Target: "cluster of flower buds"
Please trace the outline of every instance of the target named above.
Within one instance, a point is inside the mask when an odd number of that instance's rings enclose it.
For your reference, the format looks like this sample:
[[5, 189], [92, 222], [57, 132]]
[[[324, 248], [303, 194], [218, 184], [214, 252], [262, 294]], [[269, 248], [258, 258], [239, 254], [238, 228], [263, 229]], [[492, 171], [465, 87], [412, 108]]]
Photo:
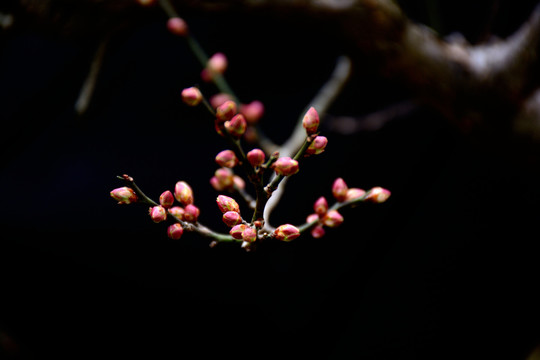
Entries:
[[257, 240], [257, 233], [256, 229], [244, 222], [240, 214], [240, 208], [237, 202], [233, 198], [223, 195], [219, 195], [216, 200], [218, 207], [223, 214], [222, 219], [227, 226], [231, 228], [229, 233], [234, 239], [243, 240], [244, 244], [243, 247], [245, 248]]

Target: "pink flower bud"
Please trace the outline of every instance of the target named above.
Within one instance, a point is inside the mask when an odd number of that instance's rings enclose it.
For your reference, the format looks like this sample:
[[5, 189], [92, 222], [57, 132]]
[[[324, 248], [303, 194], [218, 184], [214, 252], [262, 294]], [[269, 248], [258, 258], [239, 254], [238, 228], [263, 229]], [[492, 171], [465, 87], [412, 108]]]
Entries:
[[110, 195], [114, 200], [118, 201], [118, 204], [128, 204], [136, 202], [138, 198], [134, 190], [128, 187], [120, 187], [122, 188], [117, 188], [111, 191]]
[[233, 171], [229, 168], [222, 167], [222, 168], [217, 169], [214, 174], [219, 184], [219, 186], [223, 189], [228, 189], [234, 186], [234, 175]]
[[211, 72], [219, 74], [223, 74], [227, 68], [228, 64], [228, 62], [227, 58], [223, 53], [219, 52], [211, 56], [209, 60], [208, 61], [206, 68], [210, 70]]
[[185, 212], [183, 208], [178, 206], [176, 206], [169, 209], [168, 210], [169, 214], [170, 214], [179, 220], [184, 220], [184, 214]]
[[192, 204], [188, 204], [184, 209], [184, 220], [188, 222], [194, 223], [198, 221], [197, 220], [200, 214], [200, 212], [199, 208]]
[[342, 202], [346, 200], [347, 193], [348, 189], [348, 187], [344, 180], [341, 178], [337, 178], [334, 182], [332, 188], [332, 193], [335, 198], [338, 202]]
[[240, 176], [234, 175], [233, 178], [234, 188], [237, 189], [241, 190], [245, 189], [245, 182]]
[[237, 107], [235, 102], [231, 100], [227, 101], [226, 101], [216, 108], [216, 116], [217, 120], [223, 122], [231, 120], [237, 112]]
[[260, 149], [256, 148], [248, 152], [246, 156], [251, 165], [255, 167], [261, 166], [264, 162], [265, 160], [265, 156], [264, 152]]
[[188, 33], [188, 26], [187, 24], [182, 18], [178, 17], [171, 17], [167, 22], [167, 29], [173, 34], [179, 36], [186, 36]]
[[194, 202], [193, 193], [192, 189], [191, 188], [187, 183], [183, 181], [176, 182], [174, 194], [175, 199], [184, 205], [192, 204]]
[[391, 193], [390, 191], [381, 187], [374, 187], [366, 194], [365, 201], [367, 201], [375, 203], [382, 203], [384, 202], [390, 197]]
[[228, 211], [224, 213], [222, 218], [225, 224], [231, 228], [241, 223], [242, 222], [242, 218], [238, 212], [234, 211]]
[[290, 224], [284, 224], [275, 229], [274, 233], [274, 237], [279, 240], [288, 242], [300, 236], [300, 232], [298, 228]]
[[201, 92], [198, 88], [194, 87], [190, 87], [182, 90], [181, 95], [182, 99], [184, 103], [190, 106], [195, 106], [199, 104], [203, 99], [202, 93]]
[[255, 242], [257, 238], [257, 234], [256, 232], [253, 228], [249, 227], [245, 227], [247, 228], [242, 232], [242, 240], [249, 243]]
[[314, 204], [314, 211], [319, 215], [324, 215], [328, 210], [328, 203], [325, 197], [321, 196]]
[[160, 195], [159, 200], [160, 204], [164, 207], [166, 208], [170, 208], [173, 204], [174, 202], [174, 198], [172, 193], [170, 192], [172, 191], [167, 190]]
[[315, 213], [314, 214], [310, 214], [306, 219], [307, 224], [308, 223], [311, 223], [315, 221], [318, 221], [319, 219], [319, 215]]
[[242, 239], [242, 235], [244, 231], [248, 228], [248, 226], [244, 224], [240, 224], [233, 227], [232, 228], [229, 233], [234, 239], [238, 239], [238, 240]]
[[307, 149], [306, 150], [306, 154], [313, 155], [317, 155], [323, 152], [324, 152], [328, 142], [327, 138], [323, 136], [317, 136], [311, 143]]
[[232, 98], [229, 94], [223, 93], [218, 93], [210, 98], [210, 103], [213, 108], [216, 108], [223, 104], [223, 103], [227, 101], [232, 100]]
[[363, 197], [366, 193], [366, 191], [362, 189], [358, 188], [352, 188], [348, 189], [345, 200], [348, 201], [356, 199]]
[[237, 165], [238, 163], [238, 159], [235, 154], [232, 150], [224, 150], [217, 154], [215, 160], [217, 164], [223, 167], [231, 168]]
[[180, 223], [177, 223], [170, 225], [167, 230], [167, 234], [170, 239], [176, 240], [180, 239], [183, 233], [183, 228]]
[[274, 170], [278, 175], [289, 176], [295, 174], [299, 171], [299, 166], [298, 161], [295, 160], [289, 157], [280, 157], [273, 165]]
[[306, 131], [308, 135], [312, 135], [316, 133], [318, 129], [320, 121], [319, 116], [315, 108], [311, 107], [306, 113], [303, 119], [303, 120], [302, 124]]
[[323, 237], [325, 234], [325, 229], [320, 225], [316, 225], [311, 231], [311, 233], [312, 237], [317, 239]]
[[230, 211], [234, 211], [235, 212], [240, 213], [240, 209], [238, 203], [232, 198], [227, 196], [221, 195], [219, 195], [216, 200], [219, 208], [222, 212], [223, 213]]
[[162, 222], [162, 221], [166, 220], [167, 215], [167, 211], [166, 210], [163, 206], [159, 205], [151, 208], [150, 207], [149, 213], [151, 217], [152, 220], [156, 223]]
[[247, 124], [245, 119], [243, 115], [241, 114], [237, 114], [230, 120], [225, 122], [225, 127], [229, 133], [230, 134], [234, 137], [236, 138], [240, 138], [245, 132], [247, 128]]
[[264, 114], [264, 106], [262, 102], [255, 100], [248, 104], [242, 104], [240, 107], [240, 112], [244, 115], [246, 120], [248, 124], [256, 124]]
[[322, 223], [326, 226], [330, 227], [331, 228], [336, 227], [342, 224], [344, 220], [343, 216], [336, 210], [330, 210], [322, 219]]

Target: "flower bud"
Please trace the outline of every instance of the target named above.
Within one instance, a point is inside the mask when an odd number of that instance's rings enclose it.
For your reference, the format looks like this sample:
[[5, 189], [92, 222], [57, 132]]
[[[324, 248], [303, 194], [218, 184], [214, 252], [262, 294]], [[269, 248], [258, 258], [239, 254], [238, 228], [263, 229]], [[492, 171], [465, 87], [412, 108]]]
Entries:
[[190, 87], [182, 90], [181, 95], [182, 99], [184, 103], [190, 106], [195, 106], [199, 104], [203, 99], [202, 93], [201, 92], [198, 88], [194, 87]]
[[180, 223], [177, 223], [170, 225], [167, 230], [167, 234], [170, 239], [176, 240], [180, 239], [183, 233], [183, 228]]
[[371, 189], [370, 189], [366, 195], [365, 200], [370, 202], [377, 203], [382, 203], [384, 202], [390, 197], [391, 193], [390, 191], [381, 187], [375, 187]]
[[219, 195], [216, 201], [219, 208], [222, 212], [223, 213], [225, 213], [229, 211], [233, 211], [239, 213], [240, 213], [240, 209], [238, 203], [232, 198], [227, 196], [221, 195]]
[[182, 207], [176, 206], [169, 209], [168, 210], [169, 214], [170, 214], [179, 220], [184, 220], [184, 215], [185, 211]]
[[335, 198], [338, 202], [342, 202], [346, 200], [347, 193], [348, 189], [348, 187], [344, 180], [341, 178], [337, 178], [334, 182], [332, 188], [332, 193]]
[[193, 193], [192, 189], [191, 188], [187, 183], [183, 181], [176, 182], [174, 194], [175, 199], [184, 205], [192, 204], [194, 202]]
[[260, 149], [256, 148], [248, 152], [246, 156], [251, 165], [255, 167], [261, 166], [264, 162], [265, 160], [265, 156], [264, 152]]
[[151, 217], [152, 220], [156, 223], [162, 222], [162, 221], [166, 220], [167, 215], [167, 211], [166, 210], [163, 206], [159, 205], [151, 208], [150, 207], [149, 213]]
[[234, 186], [234, 172], [229, 168], [222, 167], [222, 168], [217, 169], [214, 174], [215, 178], [216, 178], [219, 185], [222, 189], [228, 189]]
[[226, 93], [218, 93], [218, 94], [211, 96], [210, 101], [211, 106], [214, 108], [216, 108], [223, 104], [223, 103], [232, 99], [230, 95]]
[[242, 235], [244, 231], [248, 228], [248, 226], [244, 224], [240, 224], [233, 227], [232, 228], [229, 233], [234, 239], [238, 239], [238, 240], [242, 239]]
[[228, 211], [224, 213], [222, 218], [225, 224], [231, 228], [241, 223], [242, 222], [242, 218], [238, 212], [234, 211]]
[[264, 106], [262, 102], [255, 100], [248, 104], [242, 104], [240, 107], [240, 111], [244, 116], [248, 124], [256, 124], [264, 114]]
[[323, 237], [325, 234], [325, 229], [320, 225], [316, 225], [311, 231], [311, 233], [312, 237], [317, 239]]
[[319, 215], [324, 215], [328, 210], [328, 203], [325, 197], [321, 196], [314, 204], [314, 211]]
[[229, 101], [226, 101], [216, 108], [216, 116], [217, 120], [223, 122], [231, 120], [237, 112], [237, 107], [235, 102], [231, 100], [227, 100]]
[[215, 160], [217, 164], [223, 167], [231, 168], [237, 165], [238, 163], [238, 159], [235, 154], [232, 150], [224, 150], [217, 154]]
[[160, 195], [159, 200], [160, 204], [165, 208], [169, 208], [173, 205], [174, 201], [174, 197], [171, 191], [167, 190]]
[[316, 133], [318, 129], [320, 121], [319, 116], [317, 112], [314, 107], [311, 107], [306, 113], [303, 119], [303, 120], [302, 124], [306, 131], [308, 135], [312, 135]]
[[343, 216], [336, 210], [330, 210], [322, 219], [322, 223], [326, 226], [333, 228], [338, 226], [342, 224], [344, 220]]
[[188, 26], [187, 24], [182, 18], [178, 17], [171, 17], [167, 22], [167, 29], [173, 34], [179, 36], [186, 36], [188, 33]]
[[306, 150], [306, 154], [311, 155], [317, 155], [323, 152], [324, 152], [328, 142], [327, 138], [324, 136], [317, 136], [311, 143], [307, 149]]
[[246, 120], [242, 114], [237, 114], [230, 120], [225, 122], [225, 127], [229, 133], [230, 134], [235, 138], [239, 138], [246, 132], [247, 126]]
[[249, 227], [246, 227], [244, 231], [242, 233], [242, 240], [249, 243], [255, 242], [257, 238], [257, 234], [256, 232], [253, 228]]
[[245, 189], [246, 182], [239, 176], [235, 175], [233, 176], [233, 180], [234, 188], [237, 190], [241, 190]]
[[366, 193], [366, 191], [362, 189], [358, 188], [349, 188], [346, 195], [346, 201], [354, 200], [363, 197]]
[[134, 190], [128, 187], [120, 187], [122, 188], [117, 188], [111, 191], [110, 195], [114, 200], [118, 201], [118, 204], [128, 204], [136, 202], [138, 198]]
[[208, 61], [206, 68], [210, 70], [211, 72], [219, 74], [223, 74], [227, 68], [228, 64], [228, 62], [227, 58], [224, 53], [218, 52], [211, 56], [209, 60]]
[[225, 190], [225, 187], [220, 183], [219, 179], [215, 176], [214, 176], [210, 179], [210, 183], [213, 188], [217, 191], [221, 191]]
[[297, 161], [289, 157], [281, 157], [273, 164], [274, 170], [277, 174], [285, 176], [289, 176], [295, 174], [299, 171], [299, 166]]
[[197, 220], [200, 214], [200, 212], [199, 208], [192, 204], [188, 204], [184, 209], [184, 214], [183, 216], [185, 221], [193, 223], [197, 222]]
[[311, 223], [315, 221], [318, 221], [319, 219], [319, 215], [315, 213], [314, 214], [310, 214], [306, 219], [306, 223]]
[[300, 232], [298, 228], [290, 224], [284, 224], [275, 229], [274, 233], [274, 237], [279, 240], [288, 242], [300, 236]]

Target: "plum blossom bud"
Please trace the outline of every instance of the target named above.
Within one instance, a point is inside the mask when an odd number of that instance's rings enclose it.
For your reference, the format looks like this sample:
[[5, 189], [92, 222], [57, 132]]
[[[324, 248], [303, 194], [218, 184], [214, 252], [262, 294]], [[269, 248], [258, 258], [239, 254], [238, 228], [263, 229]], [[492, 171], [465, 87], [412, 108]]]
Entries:
[[344, 180], [341, 178], [337, 178], [334, 182], [332, 188], [332, 193], [335, 198], [338, 202], [342, 202], [346, 200], [347, 193], [348, 189], [348, 187]]
[[195, 106], [199, 104], [203, 99], [202, 93], [201, 92], [198, 88], [194, 87], [190, 87], [182, 90], [181, 95], [182, 99], [184, 103], [190, 106]]
[[298, 228], [290, 224], [284, 224], [275, 229], [274, 233], [274, 237], [279, 240], [288, 242], [300, 236], [300, 232]]
[[177, 223], [170, 225], [167, 230], [167, 234], [170, 239], [176, 240], [180, 239], [183, 233], [183, 228], [180, 223]]
[[237, 165], [238, 163], [238, 159], [235, 154], [232, 150], [224, 150], [217, 154], [215, 160], [217, 164], [223, 167], [231, 168]]
[[319, 215], [315, 213], [314, 214], [310, 214], [306, 219], [306, 223], [311, 223], [319, 220]]
[[260, 166], [264, 163], [265, 159], [265, 155], [263, 151], [257, 148], [250, 151], [246, 154], [247, 159], [251, 165], [255, 167]]
[[182, 18], [178, 17], [171, 17], [167, 22], [167, 29], [173, 34], [179, 36], [186, 36], [188, 33], [188, 26], [186, 22]]
[[262, 102], [255, 100], [248, 104], [242, 104], [240, 107], [240, 111], [244, 116], [248, 124], [256, 124], [264, 114], [264, 106]]
[[255, 242], [257, 238], [257, 234], [256, 232], [253, 228], [249, 227], [245, 227], [247, 228], [242, 232], [242, 240], [249, 243]]
[[239, 176], [235, 175], [233, 177], [234, 188], [238, 190], [242, 190], [245, 189], [246, 182]]
[[193, 192], [190, 186], [184, 181], [180, 181], [176, 183], [175, 188], [174, 195], [175, 199], [184, 205], [192, 204], [194, 202], [193, 193]]
[[325, 197], [321, 196], [314, 204], [314, 211], [319, 215], [324, 215], [328, 210], [328, 203]]
[[206, 68], [210, 70], [211, 72], [219, 74], [223, 74], [227, 68], [228, 64], [228, 62], [227, 58], [224, 53], [218, 52], [211, 56], [207, 63]]
[[184, 214], [183, 216], [185, 221], [193, 223], [197, 222], [197, 220], [200, 214], [200, 212], [199, 208], [192, 204], [188, 204], [184, 209]]
[[162, 221], [166, 220], [167, 215], [167, 211], [166, 210], [163, 206], [159, 205], [151, 208], [150, 207], [149, 213], [151, 217], [152, 220], [156, 223], [162, 222]]
[[229, 133], [230, 134], [235, 138], [239, 138], [246, 132], [247, 126], [246, 120], [242, 114], [238, 114], [234, 116], [233, 116], [231, 120], [225, 122], [225, 127]]
[[174, 201], [174, 197], [171, 191], [167, 190], [160, 195], [159, 200], [160, 204], [165, 208], [169, 208], [173, 205]]
[[219, 195], [216, 201], [219, 208], [222, 212], [223, 213], [225, 213], [229, 211], [233, 211], [239, 213], [240, 213], [240, 209], [238, 204], [233, 198], [223, 195]]
[[323, 152], [324, 152], [328, 142], [327, 138], [324, 136], [317, 136], [311, 143], [309, 146], [306, 150], [306, 154], [313, 155], [317, 155]]
[[122, 188], [117, 188], [111, 191], [110, 195], [114, 200], [118, 201], [118, 204], [128, 204], [136, 202], [138, 198], [134, 190], [128, 187], [120, 187]]
[[217, 169], [214, 174], [215, 178], [216, 178], [219, 185], [222, 189], [228, 189], [234, 186], [234, 175], [233, 171], [229, 168], [222, 167], [222, 168]]
[[182, 207], [176, 206], [169, 209], [168, 210], [169, 214], [170, 214], [179, 220], [184, 220], [184, 215], [185, 211]]
[[223, 215], [222, 219], [225, 224], [231, 228], [241, 223], [242, 222], [242, 218], [238, 212], [232, 211], [228, 211], [223, 214]]
[[311, 107], [306, 113], [303, 119], [303, 120], [302, 124], [306, 131], [308, 135], [312, 135], [316, 133], [318, 129], [320, 121], [319, 116], [317, 112], [314, 107]]
[[229, 94], [225, 93], [218, 93], [218, 94], [211, 96], [210, 101], [211, 106], [214, 108], [216, 108], [223, 104], [223, 103], [227, 101], [232, 100], [232, 98]]
[[240, 224], [233, 227], [232, 227], [229, 233], [234, 239], [238, 239], [238, 240], [242, 239], [242, 235], [244, 231], [248, 228], [248, 226], [244, 224]]
[[223, 103], [216, 108], [216, 116], [217, 120], [223, 122], [231, 120], [237, 112], [237, 107], [235, 102], [231, 100], [228, 100]]
[[322, 219], [322, 223], [326, 226], [330, 227], [331, 228], [336, 227], [342, 224], [344, 220], [343, 216], [336, 210], [330, 210]]
[[289, 176], [295, 174], [299, 171], [299, 166], [298, 161], [295, 160], [289, 157], [281, 157], [273, 164], [274, 170], [277, 174], [285, 176]]
[[322, 225], [316, 225], [311, 231], [311, 233], [312, 237], [318, 239], [324, 236], [326, 232]]
[[390, 191], [381, 187], [375, 187], [368, 191], [366, 195], [365, 200], [366, 201], [377, 203], [382, 203], [384, 202], [390, 197], [391, 193]]
[[346, 195], [346, 201], [354, 200], [363, 197], [366, 193], [366, 191], [362, 189], [358, 188], [349, 188]]

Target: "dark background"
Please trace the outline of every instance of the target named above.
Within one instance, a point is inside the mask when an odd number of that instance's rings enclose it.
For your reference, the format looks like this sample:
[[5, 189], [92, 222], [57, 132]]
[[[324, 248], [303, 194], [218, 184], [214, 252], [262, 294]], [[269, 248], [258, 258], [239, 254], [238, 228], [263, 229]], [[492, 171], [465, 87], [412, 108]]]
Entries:
[[[163, 14], [150, 17], [118, 32], [109, 46], [92, 105], [86, 115], [78, 118], [72, 110], [98, 40], [89, 28], [84, 39], [64, 36], [24, 24], [0, 34], [0, 110], [2, 121], [0, 244], [0, 357], [45, 358], [122, 358], [135, 355], [153, 359], [209, 356], [385, 359], [446, 358], [486, 358], [523, 359], [539, 340], [538, 262], [539, 170], [464, 136], [428, 107], [419, 107], [376, 130], [345, 135], [323, 125], [329, 144], [326, 152], [301, 164], [302, 171], [288, 182], [288, 192], [273, 217], [273, 222], [301, 224], [319, 195], [331, 196], [330, 187], [335, 177], [343, 177], [351, 187], [386, 186], [393, 195], [385, 205], [364, 205], [343, 211], [345, 223], [319, 240], [306, 235], [291, 243], [267, 242], [252, 254], [230, 244], [208, 249], [208, 241], [187, 233], [178, 242], [166, 238], [166, 224], [152, 224], [144, 206], [118, 206], [108, 195], [112, 189], [123, 185], [115, 176], [127, 173], [154, 199], [181, 179], [192, 184], [204, 224], [226, 232], [214, 201], [217, 194], [208, 183], [216, 167], [212, 159], [226, 144], [213, 132], [212, 120], [203, 109], [186, 107], [179, 99], [180, 89], [199, 83], [200, 68], [182, 40], [167, 33]], [[267, 107], [262, 128], [277, 141], [283, 141], [306, 104], [329, 75], [344, 46], [315, 23], [288, 16], [187, 13], [192, 30], [209, 53], [224, 51], [231, 61], [227, 77], [242, 101], [261, 100]], [[433, 25], [443, 36], [458, 30], [474, 43], [492, 34], [506, 37], [529, 16], [535, 1], [400, 1], [413, 20]], [[378, 75], [368, 64], [359, 62], [342, 96], [328, 112], [333, 115], [361, 116], [411, 98], [410, 91]], [[201, 84], [207, 94], [214, 91], [211, 85]]]

